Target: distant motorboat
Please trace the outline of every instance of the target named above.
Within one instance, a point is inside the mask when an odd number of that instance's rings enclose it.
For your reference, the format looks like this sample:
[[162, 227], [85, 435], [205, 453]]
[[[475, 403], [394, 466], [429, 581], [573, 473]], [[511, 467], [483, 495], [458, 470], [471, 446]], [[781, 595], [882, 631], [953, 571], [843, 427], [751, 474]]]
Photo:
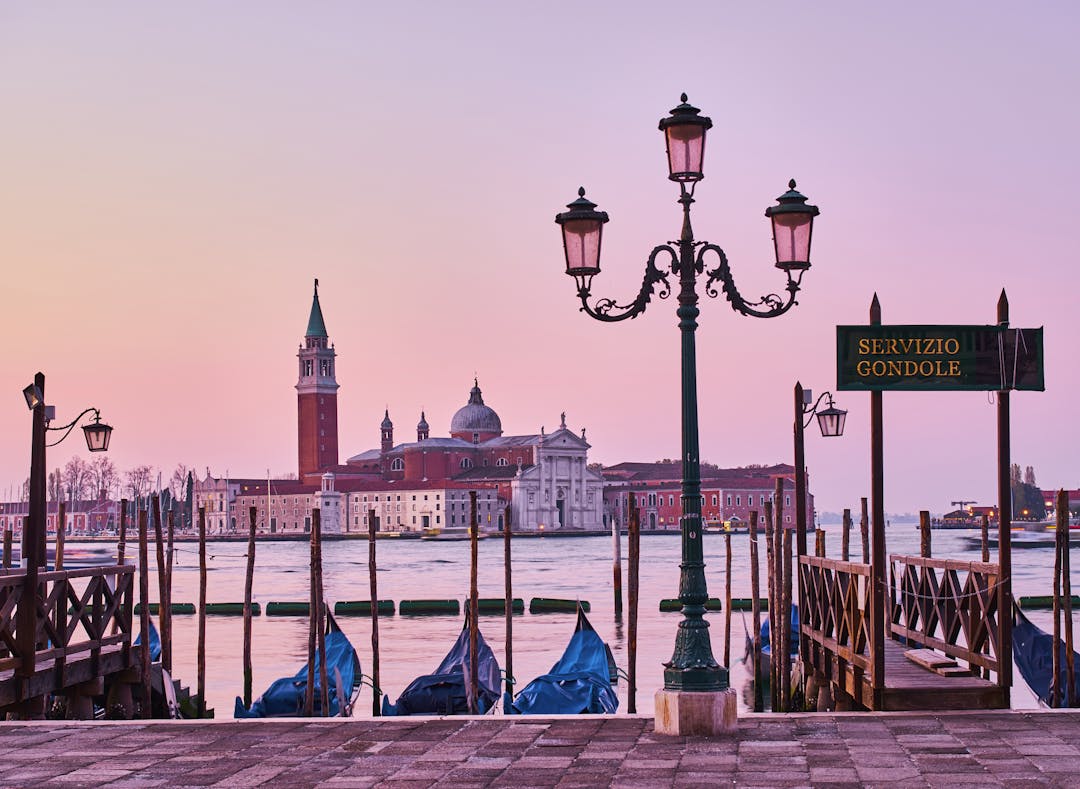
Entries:
[[[443, 527], [431, 527], [423, 529], [421, 533], [421, 540], [431, 540], [462, 541], [471, 539], [471, 528], [467, 526], [447, 526]], [[488, 536], [484, 532], [480, 531], [477, 536], [477, 539], [483, 539]]]

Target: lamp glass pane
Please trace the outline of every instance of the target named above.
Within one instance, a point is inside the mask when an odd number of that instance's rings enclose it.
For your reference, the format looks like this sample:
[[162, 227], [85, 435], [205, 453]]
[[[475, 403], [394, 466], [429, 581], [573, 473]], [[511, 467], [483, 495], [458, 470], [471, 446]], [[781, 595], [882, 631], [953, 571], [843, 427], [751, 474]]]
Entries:
[[705, 139], [705, 127], [699, 124], [679, 124], [669, 126], [665, 129], [669, 164], [670, 177], [678, 181], [694, 181], [702, 178], [703, 168], [703, 155]]
[[83, 426], [84, 433], [89, 451], [94, 452], [107, 451], [112, 430], [111, 426], [98, 423]]
[[807, 213], [775, 213], [772, 218], [777, 264], [782, 265], [792, 263], [808, 263], [809, 259], [812, 221], [812, 217]]
[[586, 275], [594, 275], [600, 271], [599, 263], [600, 247], [602, 231], [602, 224], [599, 220], [586, 219], [568, 221], [563, 224], [562, 228], [567, 268], [567, 273], [573, 276]]

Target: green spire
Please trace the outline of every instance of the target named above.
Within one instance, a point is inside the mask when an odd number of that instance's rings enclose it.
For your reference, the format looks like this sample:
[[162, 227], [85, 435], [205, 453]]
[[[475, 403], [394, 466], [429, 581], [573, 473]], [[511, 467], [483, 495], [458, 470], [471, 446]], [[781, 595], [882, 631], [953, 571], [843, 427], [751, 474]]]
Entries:
[[308, 324], [305, 337], [328, 337], [318, 297], [318, 279], [314, 279], [314, 295]]

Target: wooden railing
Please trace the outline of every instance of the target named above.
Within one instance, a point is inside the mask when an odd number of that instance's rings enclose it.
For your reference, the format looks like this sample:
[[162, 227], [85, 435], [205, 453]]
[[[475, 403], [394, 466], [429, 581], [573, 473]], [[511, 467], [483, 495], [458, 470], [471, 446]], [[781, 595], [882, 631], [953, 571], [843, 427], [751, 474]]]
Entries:
[[[119, 645], [124, 653], [124, 665], [131, 665], [133, 592], [134, 566], [124, 565], [37, 573], [33, 592], [28, 594], [26, 572], [20, 571], [0, 575], [0, 671], [15, 670], [24, 677], [32, 675], [38, 663], [53, 659], [58, 682], [63, 682], [64, 664], [74, 654], [87, 655], [94, 665], [99, 659], [102, 648]], [[23, 609], [29, 600], [31, 611]]]
[[971, 668], [1000, 673], [1000, 618], [998, 586], [1001, 577], [998, 564], [892, 555], [890, 559], [890, 619], [892, 635], [911, 644], [936, 649], [955, 659], [964, 661]]
[[800, 582], [803, 591], [804, 611], [800, 612], [801, 652], [815, 671], [839, 685], [856, 698], [862, 698], [862, 677], [869, 676], [871, 687], [879, 687], [885, 678], [874, 676], [871, 636], [872, 607], [871, 590], [871, 567], [864, 564], [803, 555], [800, 559]]

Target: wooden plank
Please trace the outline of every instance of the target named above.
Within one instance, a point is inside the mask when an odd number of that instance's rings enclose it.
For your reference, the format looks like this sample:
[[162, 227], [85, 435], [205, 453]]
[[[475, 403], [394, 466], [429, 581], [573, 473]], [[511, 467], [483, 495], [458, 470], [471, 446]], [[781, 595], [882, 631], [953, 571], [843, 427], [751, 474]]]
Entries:
[[927, 669], [932, 670], [945, 667], [957, 667], [956, 661], [931, 649], [919, 648], [921, 649], [909, 649], [904, 652], [904, 657], [909, 660]]

